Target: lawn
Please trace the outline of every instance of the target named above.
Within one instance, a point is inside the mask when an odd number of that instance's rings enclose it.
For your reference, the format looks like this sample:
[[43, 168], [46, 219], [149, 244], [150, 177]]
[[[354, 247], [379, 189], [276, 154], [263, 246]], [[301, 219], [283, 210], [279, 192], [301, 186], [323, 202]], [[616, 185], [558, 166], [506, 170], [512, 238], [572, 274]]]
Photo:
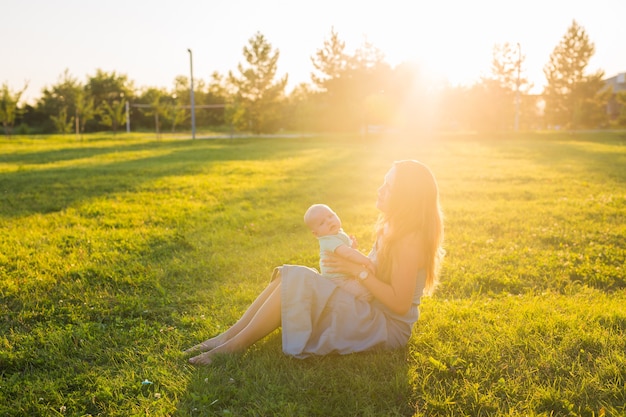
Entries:
[[[493, 416], [626, 416], [626, 132], [598, 133], [539, 133], [492, 137], [449, 135], [430, 137], [327, 137], [185, 140], [133, 135], [101, 136], [0, 139], [0, 416]], [[273, 267], [285, 263], [317, 266], [317, 245], [301, 218], [310, 203], [329, 203], [342, 218], [345, 230], [357, 236], [364, 252], [373, 244], [376, 190], [393, 160], [411, 158], [426, 162], [438, 178], [446, 226], [444, 267], [439, 291], [422, 302], [420, 319], [407, 349], [298, 360], [282, 355], [279, 330], [241, 355], [221, 357], [209, 368], [189, 366], [182, 350], [232, 325], [268, 281]]]

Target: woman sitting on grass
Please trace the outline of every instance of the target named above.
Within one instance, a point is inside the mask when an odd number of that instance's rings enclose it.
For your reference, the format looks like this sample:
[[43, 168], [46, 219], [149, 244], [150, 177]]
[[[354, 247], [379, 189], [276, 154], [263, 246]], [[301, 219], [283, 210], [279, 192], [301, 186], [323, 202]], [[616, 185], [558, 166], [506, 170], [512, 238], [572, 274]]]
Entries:
[[391, 349], [406, 346], [419, 315], [418, 307], [423, 293], [432, 293], [438, 281], [438, 271], [442, 256], [443, 224], [436, 181], [428, 166], [413, 160], [394, 162], [385, 176], [383, 185], [378, 189], [377, 209], [381, 212], [376, 231], [376, 243], [368, 256], [376, 266], [375, 271], [330, 252], [325, 264], [331, 271], [344, 274], [360, 281], [373, 295], [373, 300], [367, 301], [359, 299], [322, 276], [315, 270], [304, 266], [284, 265], [275, 269], [270, 283], [235, 324], [223, 333], [191, 348], [185, 352], [204, 352], [188, 360], [192, 364], [207, 365], [219, 354], [241, 352], [282, 325], [282, 347], [285, 354], [300, 358], [313, 355], [346, 354], [378, 348]]

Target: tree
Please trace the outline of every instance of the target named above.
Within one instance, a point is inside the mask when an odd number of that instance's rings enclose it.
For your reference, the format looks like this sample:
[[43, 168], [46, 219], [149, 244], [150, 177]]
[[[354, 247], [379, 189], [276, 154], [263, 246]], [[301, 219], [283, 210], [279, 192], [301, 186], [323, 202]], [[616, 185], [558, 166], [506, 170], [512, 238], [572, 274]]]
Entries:
[[349, 65], [351, 58], [345, 51], [345, 42], [340, 39], [338, 34], [332, 26], [330, 37], [324, 40], [323, 47], [315, 52], [315, 56], [311, 57], [311, 61], [315, 69], [319, 73], [311, 72], [311, 78], [315, 86], [322, 91], [327, 91], [332, 88], [332, 83], [339, 78], [349, 69]]
[[472, 87], [469, 97], [472, 101], [470, 119], [471, 127], [479, 130], [496, 131], [509, 130], [515, 126], [515, 120], [520, 115], [515, 113], [521, 110], [521, 96], [529, 91], [530, 87], [527, 79], [522, 76], [522, 68], [525, 57], [521, 53], [521, 47], [514, 48], [509, 42], [494, 45], [492, 55], [491, 70], [489, 75], [481, 78], [480, 82]]
[[616, 98], [616, 101], [619, 105], [619, 113], [617, 118], [617, 122], [619, 126], [626, 126], [626, 91], [619, 91], [616, 95], [615, 100]]
[[338, 131], [355, 131], [369, 124], [387, 124], [391, 121], [393, 110], [387, 90], [392, 80], [392, 69], [384, 60], [384, 54], [366, 39], [353, 55], [347, 54], [345, 42], [341, 40], [337, 32], [331, 27], [330, 35], [324, 40], [323, 46], [310, 58], [315, 71], [311, 73], [311, 79], [316, 89], [309, 97], [313, 102], [312, 109], [316, 109], [319, 125], [323, 130]]
[[116, 111], [117, 106], [124, 108], [126, 101], [132, 100], [133, 94], [133, 87], [127, 76], [123, 74], [118, 74], [114, 71], [108, 72], [98, 69], [95, 75], [89, 76], [85, 88], [86, 93], [92, 98], [97, 109], [97, 113], [100, 117], [100, 124], [104, 126], [111, 127], [116, 131], [123, 117], [125, 122], [125, 116], [121, 116], [115, 120], [112, 116]]
[[114, 133], [115, 134], [120, 126], [126, 122], [125, 101], [114, 100], [110, 105], [108, 101], [103, 101], [101, 105], [98, 109], [98, 113], [101, 118], [101, 123], [106, 126], [111, 127]]
[[76, 135], [81, 135], [81, 140], [85, 130], [85, 126], [88, 121], [93, 119], [96, 114], [96, 110], [94, 106], [94, 101], [93, 97], [88, 97], [84, 89], [79, 89], [75, 98], [75, 109], [76, 131]]
[[225, 114], [224, 110], [226, 103], [232, 102], [232, 98], [234, 94], [232, 90], [232, 86], [229, 86], [227, 78], [215, 71], [211, 75], [207, 88], [207, 92], [203, 104], [209, 105], [214, 107], [210, 108], [205, 111], [207, 124], [211, 126], [223, 126], [225, 123]]
[[19, 125], [19, 129], [24, 133], [43, 133], [43, 128], [48, 124], [52, 125], [48, 114], [44, 114], [41, 110], [37, 109], [34, 105], [26, 104], [21, 107], [16, 119], [15, 123]]
[[22, 90], [13, 91], [9, 88], [8, 83], [3, 83], [0, 95], [0, 120], [2, 123], [6, 136], [10, 136], [12, 132], [15, 121], [18, 111], [18, 104], [22, 95], [28, 86], [27, 82]]
[[[224, 124], [224, 105], [228, 102], [228, 98], [225, 92], [226, 90], [224, 77], [217, 72], [212, 72], [208, 86], [203, 79], [194, 80], [194, 97], [196, 109], [196, 126], [219, 126]], [[182, 107], [189, 113], [190, 103], [190, 83], [188, 78], [184, 76], [177, 76], [174, 83], [174, 90], [172, 96], [175, 100]], [[180, 122], [184, 121], [188, 116], [183, 117], [180, 113], [177, 118]]]
[[165, 100], [167, 97], [167, 93], [160, 89], [152, 87], [154, 88], [148, 88], [142, 95], [142, 100], [149, 100], [149, 107], [144, 107], [141, 112], [148, 116], [153, 116], [154, 120], [156, 135], [158, 139], [161, 137], [161, 127], [160, 116], [168, 118], [168, 105]]
[[314, 112], [318, 122], [318, 129], [333, 131], [348, 130], [355, 127], [346, 127], [353, 124], [349, 122], [351, 110], [350, 104], [351, 100], [350, 71], [353, 61], [353, 57], [347, 54], [345, 42], [341, 40], [338, 33], [331, 27], [330, 35], [324, 40], [322, 48], [318, 49], [311, 59], [315, 71], [311, 73], [311, 79], [316, 90], [309, 93], [309, 97], [312, 102], [312, 106], [307, 106]]
[[58, 132], [65, 133], [59, 129], [59, 119], [64, 113], [66, 118], [69, 115], [76, 115], [77, 111], [76, 102], [84, 87], [76, 77], [72, 76], [68, 69], [65, 69], [63, 73], [58, 77], [57, 83], [49, 87], [43, 89], [41, 98], [37, 102], [36, 107], [38, 111], [45, 115], [49, 120], [46, 126], [42, 127], [49, 132], [54, 130]]
[[392, 78], [392, 71], [389, 65], [384, 61], [384, 53], [365, 38], [362, 45], [355, 51], [346, 80], [348, 97], [347, 108], [352, 110], [348, 115], [348, 120], [353, 120], [355, 128], [359, 126], [366, 130], [368, 125], [388, 125], [391, 121], [391, 108], [387, 92]]
[[187, 112], [185, 108], [178, 105], [175, 99], [173, 102], [168, 103], [165, 105], [164, 114], [166, 118], [171, 124], [171, 132], [175, 134], [175, 129], [180, 123], [184, 122], [187, 118]]
[[[190, 116], [190, 81], [188, 77], [180, 75], [175, 78], [172, 94], [173, 106], [168, 111], [168, 116], [172, 122], [172, 132], [174, 132], [175, 126], [187, 120]], [[197, 125], [201, 125], [198, 116], [196, 120]], [[197, 83], [194, 91], [197, 91]], [[196, 103], [198, 102], [195, 97]]]
[[549, 63], [543, 69], [548, 83], [544, 91], [546, 120], [553, 125], [573, 129], [584, 127], [594, 127], [605, 122], [606, 118], [605, 106], [608, 99], [607, 92], [603, 89], [604, 85], [602, 80], [605, 73], [601, 70], [586, 76], [585, 71], [590, 59], [595, 52], [595, 47], [585, 30], [574, 20], [559, 43], [552, 52]]
[[284, 90], [288, 79], [286, 75], [282, 78], [275, 80], [277, 72], [277, 63], [279, 56], [279, 50], [273, 50], [271, 45], [261, 33], [257, 32], [253, 37], [249, 39], [249, 44], [242, 49], [247, 66], [238, 63], [239, 76], [235, 76], [231, 70], [228, 75], [228, 81], [235, 92], [235, 100], [227, 114], [231, 119], [232, 123], [243, 129], [247, 128], [256, 133], [269, 133], [277, 130], [281, 117], [280, 110], [284, 95]]
[[226, 102], [235, 92], [229, 87], [233, 87], [228, 84], [228, 83], [226, 78], [218, 72], [214, 71], [211, 75], [210, 81], [208, 87], [208, 94], [215, 100], [215, 104], [222, 104]]
[[287, 104], [285, 110], [286, 129], [312, 132], [318, 130], [320, 126], [319, 120], [320, 120], [314, 98], [319, 92], [312, 91], [312, 85], [305, 83], [299, 83], [287, 98]]
[[60, 111], [58, 116], [52, 114], [50, 117], [54, 124], [57, 131], [62, 134], [67, 134], [71, 132], [72, 126], [74, 122], [74, 117], [71, 117], [68, 121], [68, 112], [66, 107], [63, 107]]

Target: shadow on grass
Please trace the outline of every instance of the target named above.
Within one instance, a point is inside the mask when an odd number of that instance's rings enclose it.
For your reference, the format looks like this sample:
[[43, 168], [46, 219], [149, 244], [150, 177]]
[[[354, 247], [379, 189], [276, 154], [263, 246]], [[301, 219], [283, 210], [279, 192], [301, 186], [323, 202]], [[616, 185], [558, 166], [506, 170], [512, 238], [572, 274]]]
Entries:
[[22, 166], [36, 165], [64, 161], [69, 161], [100, 156], [109, 154], [129, 152], [151, 151], [156, 149], [171, 150], [178, 149], [189, 146], [189, 142], [130, 142], [126, 143], [122, 142], [103, 142], [102, 146], [93, 146], [94, 140], [87, 143], [83, 142], [75, 143], [62, 143], [58, 145], [63, 148], [41, 150], [37, 150], [0, 155], [0, 162]]
[[[528, 156], [532, 160], [557, 170], [579, 170], [595, 176], [600, 175], [607, 181], [622, 185], [626, 180], [626, 134], [608, 132], [604, 134], [592, 133], [564, 134], [547, 136], [537, 135], [531, 136], [532, 140], [523, 142], [533, 154]], [[507, 142], [503, 142], [505, 147]]]
[[333, 355], [307, 358], [303, 360], [285, 356], [281, 351], [281, 335], [277, 332], [264, 341], [259, 343], [244, 354], [218, 357], [210, 367], [193, 368], [191, 379], [186, 391], [179, 401], [175, 415], [288, 415], [333, 416], [365, 415], [406, 416], [415, 414], [408, 375], [409, 369], [405, 349], [368, 352], [341, 356]]
[[[138, 348], [158, 352], [151, 341], [183, 346], [191, 341], [193, 332], [203, 332], [212, 326], [229, 322], [231, 314], [241, 311], [246, 300], [226, 298], [239, 293], [231, 289], [242, 284], [232, 264], [240, 261], [235, 254], [229, 254], [226, 261], [214, 261], [207, 252], [221, 235], [213, 238], [214, 224], [220, 213], [207, 214], [203, 206], [185, 213], [189, 219], [204, 219], [187, 233], [184, 228], [159, 226], [148, 230], [148, 236], [113, 233], [106, 238], [107, 244], [98, 246], [89, 240], [97, 239], [98, 233], [83, 235], [84, 230], [70, 229], [51, 236], [50, 246], [59, 250], [58, 256], [75, 254], [84, 250], [85, 261], [76, 266], [51, 269], [47, 281], [35, 280], [38, 270], [20, 271], [18, 262], [7, 265], [18, 282], [19, 290], [10, 290], [0, 303], [9, 312], [0, 325], [3, 334], [15, 333], [8, 343], [15, 347], [17, 353], [0, 358], [0, 364], [10, 378], [29, 368], [35, 375], [44, 372], [59, 381], [67, 378], [65, 369], [75, 367], [75, 363], [102, 358], [118, 363], [130, 360], [146, 372], [161, 372], [157, 363], [144, 364], [145, 357], [136, 353]], [[10, 218], [54, 212], [111, 194], [140, 191], [146, 183], [165, 177], [186, 176], [210, 172], [214, 164], [261, 160], [288, 159], [299, 145], [294, 141], [236, 142], [226, 144], [215, 142], [133, 146], [135, 151], [167, 151], [156, 156], [141, 156], [134, 160], [102, 161], [69, 167], [33, 167], [33, 169], [0, 174], [2, 198], [1, 215]], [[317, 190], [325, 190], [324, 181], [332, 181], [338, 175], [332, 167], [354, 160], [354, 152], [337, 152], [306, 166], [285, 164], [285, 178], [279, 180], [265, 179], [254, 182], [255, 187], [225, 195], [223, 203], [233, 213], [246, 206], [246, 201], [256, 201], [248, 208], [257, 220], [259, 210], [275, 211], [276, 204], [286, 197], [312, 195], [305, 181], [315, 178], [315, 172], [330, 172]], [[242, 235], [236, 245], [247, 248], [240, 256], [255, 256], [254, 248], [270, 248], [274, 236]], [[219, 310], [208, 325], [191, 318], [185, 311], [195, 311], [195, 306], [214, 302]], [[98, 157], [54, 151], [50, 153], [41, 152], [23, 160], [40, 161]], [[28, 352], [37, 352], [41, 339], [29, 336], [33, 331], [63, 341], [56, 349], [46, 349], [46, 354], [34, 357]], [[278, 350], [261, 363], [268, 370], [276, 360], [290, 372], [292, 363]], [[132, 229], [132, 223], [124, 224], [122, 219], [101, 218], [100, 229], [108, 230], [110, 220], [124, 229]], [[36, 398], [51, 396], [52, 386], [35, 391], [27, 402], [36, 403]], [[105, 334], [111, 343], [101, 343], [95, 338], [86, 339], [83, 334], [88, 331]], [[72, 387], [63, 392], [69, 398], [86, 397], [81, 387]], [[325, 376], [317, 373], [311, 384], [316, 389], [323, 384]], [[243, 375], [244, 388], [249, 387], [255, 372], [251, 370], [248, 376]], [[107, 412], [107, 405], [97, 409], [91, 404], [82, 411]], [[270, 373], [268, 389], [283, 377]], [[303, 391], [290, 389], [287, 393], [299, 399]], [[249, 173], [235, 173], [240, 180], [256, 172], [252, 168]], [[171, 341], [159, 329], [170, 329], [171, 337]], [[77, 351], [77, 346], [82, 344], [90, 348]], [[353, 362], [353, 368], [357, 370], [363, 366]], [[257, 284], [252, 281], [244, 284], [253, 287]], [[327, 369], [335, 369], [334, 361]], [[291, 233], [280, 228], [282, 234]], [[223, 251], [223, 245], [215, 243]]]
[[[7, 218], [25, 216], [37, 213], [43, 214], [63, 210], [80, 202], [112, 194], [137, 190], [143, 184], [162, 177], [191, 175], [206, 171], [214, 163], [225, 161], [235, 162], [239, 160], [269, 160], [283, 158], [287, 150], [276, 151], [270, 147], [260, 147], [244, 141], [221, 142], [213, 141], [191, 142], [179, 142], [136, 144], [125, 146], [116, 145], [104, 148], [88, 148], [46, 151], [4, 156], [3, 160], [16, 164], [30, 164], [35, 165], [81, 158], [95, 158], [99, 155], [139, 151], [158, 151], [167, 153], [155, 156], [129, 156], [130, 160], [109, 162], [105, 160], [95, 160], [92, 164], [64, 167], [26, 169], [0, 174], [0, 216]], [[252, 150], [243, 148], [252, 147]]]

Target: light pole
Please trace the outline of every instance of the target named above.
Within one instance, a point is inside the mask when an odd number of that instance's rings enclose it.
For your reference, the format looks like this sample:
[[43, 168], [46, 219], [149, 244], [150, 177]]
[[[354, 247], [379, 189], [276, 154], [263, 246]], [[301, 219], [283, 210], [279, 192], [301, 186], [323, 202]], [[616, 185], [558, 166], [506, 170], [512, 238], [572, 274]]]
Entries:
[[518, 54], [517, 69], [516, 92], [516, 101], [515, 124], [515, 131], [517, 132], [519, 129], [519, 123], [520, 101], [520, 87], [521, 53], [521, 46], [519, 42], [517, 44]]
[[191, 112], [191, 121], [192, 135], [192, 139], [195, 139], [195, 133], [196, 129], [195, 122], [195, 103], [194, 96], [193, 73], [193, 66], [192, 51], [188, 48], [190, 59], [190, 90]]

